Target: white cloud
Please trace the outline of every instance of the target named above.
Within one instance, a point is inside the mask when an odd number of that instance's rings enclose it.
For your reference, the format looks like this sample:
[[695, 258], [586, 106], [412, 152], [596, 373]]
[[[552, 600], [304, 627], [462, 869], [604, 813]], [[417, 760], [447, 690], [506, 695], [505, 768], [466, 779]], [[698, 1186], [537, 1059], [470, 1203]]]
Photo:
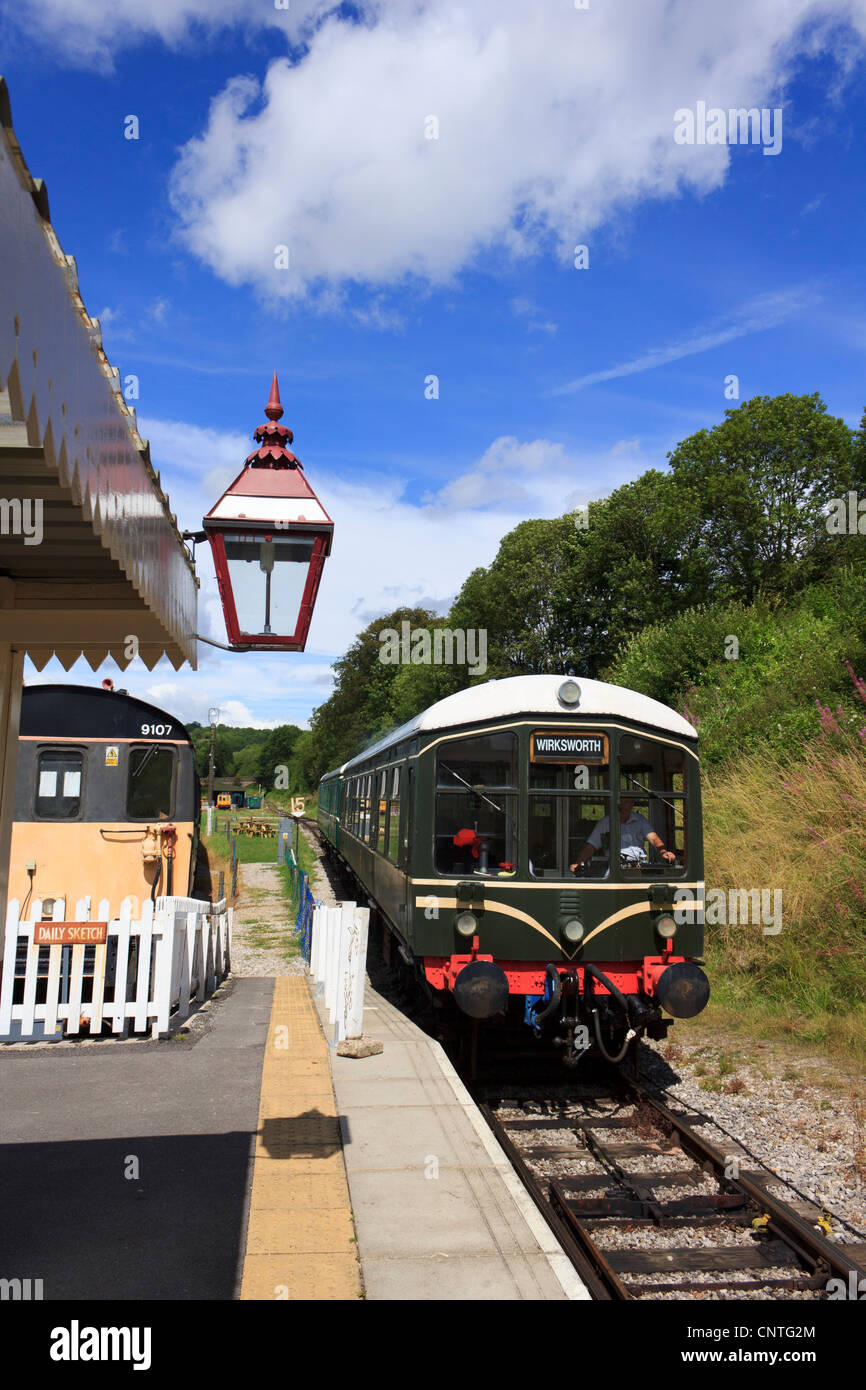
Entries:
[[[201, 56], [202, 40], [240, 23], [246, 30], [275, 29], [273, 52], [288, 38], [297, 57], [276, 57], [262, 80], [243, 74], [233, 77], [214, 101], [205, 130], [184, 147], [171, 180], [181, 240], [231, 285], [250, 284], [272, 301], [308, 294], [322, 307], [339, 308], [358, 284], [373, 289], [372, 303], [349, 308], [359, 320], [379, 329], [401, 328], [403, 316], [378, 295], [397, 286], [447, 284], [463, 269], [555, 249], [566, 273], [573, 249], [619, 211], [648, 199], [707, 193], [723, 184], [732, 154], [726, 146], [684, 146], [673, 143], [674, 112], [699, 100], [726, 108], [784, 104], [784, 87], [801, 63], [831, 56], [821, 69], [830, 102], [862, 59], [866, 28], [866, 0], [615, 0], [578, 11], [565, 0], [471, 0], [360, 0], [358, 22], [341, 15], [334, 0], [292, 0], [287, 10], [230, 0], [113, 0], [30, 0], [26, 7], [0, 0], [8, 23], [51, 38], [52, 51], [110, 68], [113, 53], [153, 36]], [[290, 268], [274, 267], [275, 246], [289, 246]], [[438, 139], [424, 138], [429, 115], [439, 119]], [[785, 110], [786, 138], [798, 138], [792, 111]]]
[[557, 332], [558, 326], [555, 322], [544, 320], [537, 306], [526, 297], [520, 296], [511, 300], [510, 306], [516, 317], [525, 319], [528, 332], [541, 331], [552, 335]]
[[[275, 60], [261, 83], [251, 76], [234, 77], [212, 104], [207, 128], [184, 147], [173, 177], [173, 201], [183, 239], [196, 255], [230, 284], [250, 284], [271, 301], [307, 294], [333, 308], [353, 286], [443, 285], [466, 267], [535, 254], [552, 245], [567, 268], [573, 249], [620, 209], [647, 199], [708, 192], [723, 183], [732, 153], [726, 146], [684, 146], [673, 143], [674, 111], [699, 99], [724, 108], [776, 104], [781, 86], [795, 68], [799, 53], [830, 49], [847, 65], [856, 42], [837, 22], [856, 22], [860, 53], [866, 28], [866, 0], [728, 0], [727, 5], [696, 5], [694, 0], [623, 0], [578, 11], [564, 3], [527, 6], [524, 0], [473, 0], [473, 5], [392, 1], [375, 9], [379, 21], [361, 25], [330, 17], [317, 29], [300, 61]], [[289, 246], [290, 268], [275, 269], [275, 246]], [[439, 121], [439, 139], [425, 139], [425, 118], [434, 113]]]
[[104, 0], [29, 0], [25, 7], [12, 0], [4, 0], [1, 10], [8, 24], [15, 24], [35, 38], [50, 34], [53, 46], [71, 62], [112, 72], [116, 53], [155, 35], [172, 48], [196, 44], [231, 25], [280, 28], [297, 37], [311, 17], [333, 8], [333, 0], [290, 0], [289, 10], [277, 9], [272, 2], [251, 8], [247, 0], [209, 0], [206, 8], [197, 0], [113, 0], [109, 6]]
[[818, 302], [818, 292], [807, 288], [796, 288], [788, 291], [772, 292], [755, 297], [736, 314], [713, 326], [696, 332], [685, 339], [658, 348], [654, 348], [636, 358], [606, 369], [587, 374], [555, 388], [550, 394], [557, 395], [577, 392], [589, 386], [639, 373], [710, 350], [724, 344], [776, 326], [795, 317]]
[[567, 456], [562, 444], [543, 439], [521, 443], [515, 436], [499, 436], [488, 448], [472, 469], [449, 482], [437, 494], [427, 494], [424, 501], [450, 510], [483, 507], [493, 510], [531, 509], [544, 504], [538, 493], [546, 491], [547, 475], [559, 477], [575, 463]]

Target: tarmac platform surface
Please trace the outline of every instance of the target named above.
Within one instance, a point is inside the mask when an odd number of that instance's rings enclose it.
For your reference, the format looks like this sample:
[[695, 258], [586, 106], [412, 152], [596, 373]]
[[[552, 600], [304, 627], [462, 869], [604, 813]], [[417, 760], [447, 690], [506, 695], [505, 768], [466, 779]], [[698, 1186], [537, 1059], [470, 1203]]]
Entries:
[[338, 1057], [310, 980], [299, 976], [235, 978], [182, 1038], [0, 1047], [0, 1278], [42, 1280], [44, 1300], [511, 1300], [586, 1299], [588, 1294], [515, 1174], [439, 1045], [368, 987], [364, 1034], [383, 1040], [383, 1054], [357, 1059]]
[[[359, 1059], [338, 1056], [331, 1044], [332, 1074], [366, 1298], [376, 1300], [541, 1300], [588, 1299], [588, 1293], [510, 1165], [440, 1045], [367, 985], [363, 1033], [384, 1043], [383, 1054]], [[316, 1000], [326, 1036], [332, 1038], [320, 997]]]

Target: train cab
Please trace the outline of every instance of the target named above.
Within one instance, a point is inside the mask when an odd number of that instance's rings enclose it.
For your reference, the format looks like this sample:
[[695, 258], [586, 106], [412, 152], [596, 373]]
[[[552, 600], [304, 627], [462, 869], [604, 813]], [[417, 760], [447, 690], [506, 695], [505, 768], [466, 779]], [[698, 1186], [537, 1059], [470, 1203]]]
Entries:
[[125, 898], [132, 898], [136, 911], [147, 897], [192, 894], [198, 853], [200, 786], [194, 749], [186, 728], [171, 714], [118, 690], [61, 684], [28, 685], [23, 689], [8, 896], [18, 900], [23, 918], [31, 902], [64, 900], [70, 913], [80, 899], [107, 900], [115, 912]]

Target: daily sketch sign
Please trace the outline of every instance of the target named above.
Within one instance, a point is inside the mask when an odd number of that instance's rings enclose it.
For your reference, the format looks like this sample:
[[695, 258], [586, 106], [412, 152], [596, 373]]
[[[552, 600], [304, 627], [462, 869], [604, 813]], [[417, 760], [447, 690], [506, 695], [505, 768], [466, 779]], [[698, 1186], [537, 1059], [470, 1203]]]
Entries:
[[108, 921], [103, 922], [43, 922], [35, 924], [34, 937], [34, 945], [94, 945], [106, 943]]

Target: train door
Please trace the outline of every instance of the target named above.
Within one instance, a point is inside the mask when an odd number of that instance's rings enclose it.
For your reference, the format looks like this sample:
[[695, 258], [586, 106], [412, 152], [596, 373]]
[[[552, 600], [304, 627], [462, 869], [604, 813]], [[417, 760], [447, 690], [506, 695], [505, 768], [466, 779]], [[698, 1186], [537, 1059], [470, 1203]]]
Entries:
[[407, 761], [403, 766], [401, 773], [403, 784], [401, 799], [400, 834], [400, 848], [399, 863], [404, 873], [405, 908], [404, 921], [407, 925], [407, 933], [411, 938], [413, 917], [413, 892], [411, 878], [413, 859], [413, 834], [415, 769], [411, 761]]

